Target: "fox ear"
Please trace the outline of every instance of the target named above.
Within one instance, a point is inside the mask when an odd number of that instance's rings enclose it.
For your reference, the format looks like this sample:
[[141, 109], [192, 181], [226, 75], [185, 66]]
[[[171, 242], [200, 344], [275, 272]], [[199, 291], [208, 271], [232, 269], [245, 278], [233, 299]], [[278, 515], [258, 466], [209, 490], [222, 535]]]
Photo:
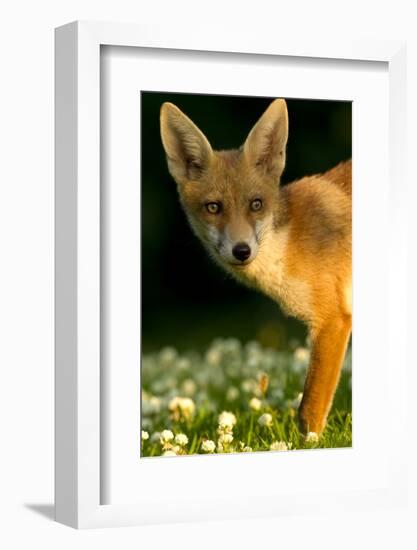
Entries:
[[166, 102], [161, 107], [160, 119], [161, 135], [162, 141], [167, 157], [168, 167], [171, 174], [175, 180], [179, 183], [192, 179], [198, 179], [209, 164], [213, 152], [209, 142], [202, 132], [198, 128], [180, 109], [173, 104]]
[[286, 151], [286, 147], [288, 135], [288, 115], [286, 103], [284, 99], [276, 99], [270, 105], [252, 129], [249, 134], [244, 145], [244, 152], [250, 164], [261, 170], [265, 174], [269, 175], [279, 182], [281, 176], [285, 166]]

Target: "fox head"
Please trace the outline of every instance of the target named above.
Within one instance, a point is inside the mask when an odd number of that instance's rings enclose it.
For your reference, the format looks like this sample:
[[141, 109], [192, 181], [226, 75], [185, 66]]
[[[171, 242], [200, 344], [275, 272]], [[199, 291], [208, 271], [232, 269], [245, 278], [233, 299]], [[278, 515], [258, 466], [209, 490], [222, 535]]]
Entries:
[[288, 115], [285, 100], [276, 98], [269, 106], [250, 132], [243, 146], [236, 150], [220, 151], [213, 150], [208, 140], [195, 124], [173, 103], [164, 103], [161, 108], [160, 121], [162, 142], [166, 153], [169, 171], [177, 183], [180, 199], [193, 230], [216, 260], [225, 266], [234, 269], [244, 268], [257, 257], [264, 236], [273, 223], [278, 201], [279, 183], [285, 165], [286, 147], [288, 132]]

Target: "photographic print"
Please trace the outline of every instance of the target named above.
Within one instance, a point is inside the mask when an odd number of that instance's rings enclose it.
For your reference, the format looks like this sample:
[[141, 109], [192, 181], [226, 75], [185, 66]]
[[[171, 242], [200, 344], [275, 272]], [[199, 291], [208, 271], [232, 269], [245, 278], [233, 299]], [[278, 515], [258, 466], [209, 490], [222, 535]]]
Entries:
[[141, 386], [141, 457], [152, 457], [350, 447], [352, 443], [352, 394], [351, 337], [352, 294], [351, 252], [352, 242], [352, 103], [345, 101], [206, 95], [148, 91], [141, 93]]

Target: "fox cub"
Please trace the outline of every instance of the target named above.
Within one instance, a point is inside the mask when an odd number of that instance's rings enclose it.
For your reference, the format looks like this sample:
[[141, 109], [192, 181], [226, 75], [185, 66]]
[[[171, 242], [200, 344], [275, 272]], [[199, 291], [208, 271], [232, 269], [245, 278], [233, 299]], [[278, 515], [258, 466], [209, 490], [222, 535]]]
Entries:
[[285, 166], [288, 131], [288, 114], [285, 99], [276, 99], [269, 106], [250, 132], [243, 146], [236, 150], [214, 151], [206, 137], [193, 122], [172, 103], [163, 103], [160, 116], [161, 135], [169, 170], [177, 184], [181, 202], [191, 227], [215, 261], [241, 282], [261, 291], [279, 304], [285, 312], [302, 320], [307, 324], [312, 345], [311, 358], [298, 415], [300, 428], [303, 433], [323, 431], [336, 389], [351, 330], [351, 160], [341, 163], [325, 173], [303, 178], [280, 188], [280, 179]]

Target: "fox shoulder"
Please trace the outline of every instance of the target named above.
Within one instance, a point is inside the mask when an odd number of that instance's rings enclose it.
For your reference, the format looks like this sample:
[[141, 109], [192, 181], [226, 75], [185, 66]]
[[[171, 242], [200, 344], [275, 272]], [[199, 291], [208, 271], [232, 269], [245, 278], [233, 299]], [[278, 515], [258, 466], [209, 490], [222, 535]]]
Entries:
[[331, 169], [321, 175], [322, 178], [332, 182], [338, 186], [350, 196], [352, 195], [352, 160], [348, 160], [340, 163]]

